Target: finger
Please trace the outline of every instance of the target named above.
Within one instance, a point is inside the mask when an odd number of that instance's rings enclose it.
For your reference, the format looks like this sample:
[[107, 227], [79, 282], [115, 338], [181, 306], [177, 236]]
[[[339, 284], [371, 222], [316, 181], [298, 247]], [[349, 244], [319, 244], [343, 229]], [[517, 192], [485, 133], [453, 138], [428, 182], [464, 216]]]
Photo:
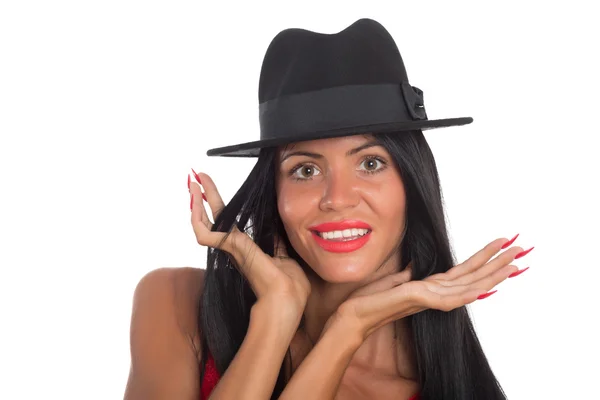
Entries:
[[375, 281], [368, 284], [358, 289], [355, 293], [358, 297], [359, 296], [385, 291], [410, 281], [412, 272], [409, 266], [407, 268], [400, 272], [388, 275]]
[[445, 285], [449, 286], [460, 285], [466, 285], [480, 280], [486, 277], [514, 261], [516, 255], [523, 250], [521, 247], [517, 246], [508, 250], [479, 268], [465, 274], [455, 279], [445, 282]]
[[202, 173], [197, 174], [200, 179], [200, 183], [204, 189], [207, 201], [212, 211], [213, 220], [216, 220], [221, 211], [224, 209], [225, 205], [219, 192], [215, 184], [209, 175]]
[[381, 280], [381, 286], [377, 286], [382, 290], [386, 290], [408, 282], [412, 280], [412, 261], [405, 268], [405, 269], [400, 272], [392, 274], [386, 277]]
[[409, 263], [402, 271], [384, 276], [359, 288], [351, 293], [348, 298], [359, 297], [381, 292], [385, 292], [395, 287], [411, 281], [412, 277], [412, 263]]
[[413, 264], [411, 260], [407, 265], [403, 271], [409, 271], [411, 278], [412, 279]]
[[499, 268], [481, 279], [480, 279], [469, 284], [452, 286], [450, 287], [443, 286], [436, 289], [436, 292], [440, 295], [445, 297], [460, 296], [476, 293], [481, 294], [488, 292], [508, 278], [509, 275], [518, 270], [517, 266], [508, 264], [510, 265], [503, 265]]
[[517, 266], [510, 264], [503, 266], [492, 273], [475, 282], [470, 285], [473, 289], [477, 289], [481, 291], [480, 295], [491, 290], [498, 285], [504, 281], [512, 274], [518, 270]]
[[[400, 306], [396, 305], [396, 313], [403, 313], [402, 316], [406, 316], [428, 309], [435, 309], [447, 312], [471, 303], [478, 299], [476, 298], [491, 289], [476, 287], [472, 285], [465, 285], [450, 287], [441, 286], [431, 282], [421, 281], [417, 281], [395, 289], [397, 298], [408, 298], [407, 303], [413, 306], [407, 308], [406, 305]], [[389, 300], [382, 298], [380, 300], [383, 305], [387, 301], [388, 307], [393, 308], [394, 307]], [[498, 283], [502, 281], [502, 279], [498, 279]], [[411, 291], [402, 290], [407, 288]], [[417, 285], [422, 283], [422, 287]], [[402, 293], [407, 292], [408, 294]]]
[[221, 248], [223, 239], [225, 238], [225, 233], [217, 232], [211, 232], [212, 224], [208, 218], [203, 201], [198, 193], [201, 189], [195, 184], [196, 188], [192, 185], [190, 185], [190, 192], [192, 209], [191, 212], [191, 221], [193, 230], [197, 240], [198, 244], [205, 246], [216, 248]]
[[472, 272], [486, 263], [496, 254], [500, 251], [502, 246], [508, 239], [500, 238], [491, 242], [464, 262], [452, 268], [446, 272], [447, 278], [451, 280], [458, 278], [463, 275]]
[[[225, 233], [221, 232], [212, 232], [208, 225], [202, 221], [198, 215], [205, 207], [201, 204], [197, 204], [196, 196], [195, 195], [193, 201], [192, 218], [191, 216], [193, 230], [199, 245], [215, 248], [222, 248], [223, 239], [225, 238]], [[209, 220], [207, 224], [211, 224]], [[203, 215], [206, 215], [205, 211]], [[204, 218], [209, 219], [206, 216]]]
[[202, 192], [200, 187], [196, 182], [190, 184], [190, 196], [194, 195], [191, 200], [191, 220], [193, 227], [196, 224], [201, 224], [205, 226], [207, 230], [211, 230], [213, 225], [208, 216], [206, 210], [205, 205], [202, 199]]
[[412, 268], [412, 261], [407, 264], [407, 265], [403, 270], [390, 276], [389, 281], [390, 279], [389, 285], [390, 283], [389, 289], [394, 287], [408, 282], [412, 280], [413, 269]]

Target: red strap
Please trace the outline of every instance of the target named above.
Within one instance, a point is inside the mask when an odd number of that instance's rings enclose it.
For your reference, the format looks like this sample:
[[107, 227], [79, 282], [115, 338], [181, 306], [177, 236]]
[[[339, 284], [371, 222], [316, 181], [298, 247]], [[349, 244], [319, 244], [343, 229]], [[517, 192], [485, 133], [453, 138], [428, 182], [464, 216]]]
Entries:
[[208, 352], [208, 358], [205, 369], [204, 377], [201, 383], [201, 393], [200, 400], [207, 400], [211, 393], [214, 388], [218, 382], [220, 377], [216, 368], [214, 360], [211, 354]]

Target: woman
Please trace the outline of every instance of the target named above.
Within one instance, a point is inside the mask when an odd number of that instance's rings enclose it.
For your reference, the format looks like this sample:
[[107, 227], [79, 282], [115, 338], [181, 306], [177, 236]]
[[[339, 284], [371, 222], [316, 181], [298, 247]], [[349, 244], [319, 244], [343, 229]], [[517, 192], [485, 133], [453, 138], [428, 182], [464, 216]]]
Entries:
[[[188, 268], [156, 270], [145, 276], [136, 288], [131, 329], [132, 365], [125, 399], [285, 399], [506, 399], [479, 344], [465, 305], [490, 296], [498, 284], [523, 272], [510, 263], [531, 251], [512, 245], [516, 237], [495, 239], [463, 263], [455, 264], [446, 229], [436, 164], [421, 130], [471, 123], [473, 118], [427, 120], [421, 90], [410, 85], [398, 49], [388, 32], [376, 21], [363, 18], [337, 34], [325, 35], [298, 29], [285, 30], [274, 38], [264, 58], [259, 87], [261, 140], [210, 150], [208, 155], [259, 157], [254, 169], [228, 205], [224, 204], [211, 177], [193, 172], [197, 182], [187, 184], [191, 195], [192, 223], [198, 243], [208, 247], [207, 271]], [[203, 201], [213, 210], [214, 225], [209, 219]]]

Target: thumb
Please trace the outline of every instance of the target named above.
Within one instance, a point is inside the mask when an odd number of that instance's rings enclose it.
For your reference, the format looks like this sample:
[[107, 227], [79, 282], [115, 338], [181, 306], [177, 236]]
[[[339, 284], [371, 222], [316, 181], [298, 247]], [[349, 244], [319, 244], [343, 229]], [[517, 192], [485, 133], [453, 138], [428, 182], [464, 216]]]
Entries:
[[402, 272], [404, 273], [404, 276], [406, 280], [406, 282], [411, 281], [413, 278], [413, 264], [412, 259], [407, 265]]
[[412, 280], [412, 262], [410, 262], [402, 271], [390, 274], [383, 277], [357, 289], [349, 295], [349, 298], [361, 296], [389, 290]]

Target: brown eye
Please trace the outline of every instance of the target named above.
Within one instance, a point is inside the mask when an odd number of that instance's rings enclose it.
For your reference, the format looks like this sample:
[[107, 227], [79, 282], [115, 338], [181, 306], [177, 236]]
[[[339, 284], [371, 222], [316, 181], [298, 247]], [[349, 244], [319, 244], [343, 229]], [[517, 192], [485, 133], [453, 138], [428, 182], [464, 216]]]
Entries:
[[377, 167], [377, 161], [373, 159], [369, 159], [365, 160], [365, 166], [367, 170], [375, 170]]
[[367, 172], [377, 172], [381, 169], [384, 164], [382, 161], [376, 158], [368, 158], [364, 160], [363, 161], [361, 165], [365, 167], [360, 169], [364, 169]]
[[319, 174], [319, 171], [314, 166], [306, 164], [307, 165], [301, 165], [293, 169], [291, 175], [297, 180], [306, 180], [310, 179], [314, 176]]
[[307, 178], [311, 176], [313, 172], [314, 172], [312, 167], [310, 166], [304, 166], [299, 169], [299, 170], [302, 176]]

